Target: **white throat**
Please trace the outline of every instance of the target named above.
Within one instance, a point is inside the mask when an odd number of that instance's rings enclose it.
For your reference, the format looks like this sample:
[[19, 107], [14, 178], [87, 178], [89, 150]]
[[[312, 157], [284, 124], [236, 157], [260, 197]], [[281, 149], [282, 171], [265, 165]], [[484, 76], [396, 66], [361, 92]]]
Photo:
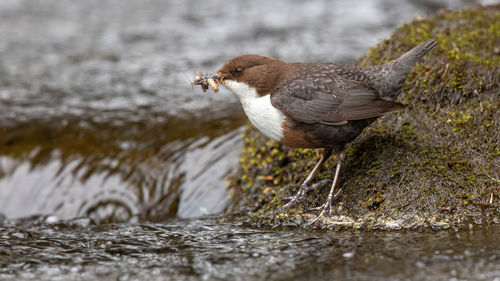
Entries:
[[282, 125], [285, 119], [285, 117], [279, 110], [272, 106], [270, 99], [270, 94], [260, 97], [257, 93], [256, 89], [244, 83], [231, 80], [223, 80], [223, 85], [237, 95], [247, 116], [251, 122], [258, 130], [271, 139], [278, 141], [283, 137], [283, 129]]

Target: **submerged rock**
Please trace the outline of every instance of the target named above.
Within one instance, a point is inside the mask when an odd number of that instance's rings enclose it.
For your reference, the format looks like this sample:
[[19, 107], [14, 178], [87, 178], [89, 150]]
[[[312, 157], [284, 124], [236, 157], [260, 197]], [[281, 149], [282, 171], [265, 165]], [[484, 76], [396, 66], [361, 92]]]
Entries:
[[[399, 101], [408, 106], [404, 110], [384, 116], [367, 128], [349, 147], [339, 184], [344, 190], [331, 215], [320, 219], [316, 225], [325, 228], [371, 228], [396, 229], [428, 226], [440, 228], [463, 225], [500, 223], [500, 86], [500, 4], [484, 7], [469, 8], [457, 12], [443, 11], [425, 19], [417, 18], [397, 29], [390, 38], [380, 43], [358, 62], [363, 65], [381, 64], [396, 58], [422, 41], [433, 38], [440, 44], [418, 64], [408, 78]], [[250, 214], [245, 220], [255, 225], [292, 226], [302, 225], [316, 215], [306, 211], [322, 204], [328, 195], [329, 186], [310, 192], [295, 208], [281, 214], [278, 209], [287, 202], [283, 198], [293, 194], [320, 157], [320, 152], [308, 149], [291, 149], [269, 140], [249, 126], [244, 134], [245, 143], [240, 161], [239, 174], [231, 180], [235, 198], [232, 214]], [[336, 162], [332, 157], [314, 182], [332, 178]]]

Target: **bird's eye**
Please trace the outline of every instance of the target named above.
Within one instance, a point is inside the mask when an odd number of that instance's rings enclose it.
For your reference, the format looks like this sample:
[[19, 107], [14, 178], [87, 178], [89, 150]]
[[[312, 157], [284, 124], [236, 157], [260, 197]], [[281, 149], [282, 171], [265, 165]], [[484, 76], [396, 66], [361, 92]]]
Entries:
[[244, 70], [240, 67], [237, 67], [237, 69], [236, 67], [234, 71], [237, 73], [239, 73], [243, 71]]

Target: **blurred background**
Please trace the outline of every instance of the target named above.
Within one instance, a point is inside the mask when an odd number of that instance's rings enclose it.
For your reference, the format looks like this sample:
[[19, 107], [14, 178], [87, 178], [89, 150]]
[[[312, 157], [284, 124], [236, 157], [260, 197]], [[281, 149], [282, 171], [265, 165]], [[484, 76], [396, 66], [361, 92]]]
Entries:
[[220, 212], [228, 206], [230, 199], [225, 178], [236, 169], [242, 144], [240, 137], [246, 119], [236, 98], [224, 88], [217, 94], [210, 92], [205, 94], [189, 85], [195, 71], [212, 72], [237, 55], [252, 53], [276, 57], [288, 61], [324, 61], [350, 63], [393, 32], [395, 28], [418, 15], [423, 17], [440, 9], [459, 9], [467, 5], [495, 3], [499, 1], [450, 0], [446, 1], [431, 0], [279, 1], [257, 1], [73, 0], [1, 0], [0, 5], [0, 216], [15, 218], [40, 215], [52, 215], [62, 218], [89, 216], [99, 222], [142, 221], [156, 221], [175, 216], [194, 217]]

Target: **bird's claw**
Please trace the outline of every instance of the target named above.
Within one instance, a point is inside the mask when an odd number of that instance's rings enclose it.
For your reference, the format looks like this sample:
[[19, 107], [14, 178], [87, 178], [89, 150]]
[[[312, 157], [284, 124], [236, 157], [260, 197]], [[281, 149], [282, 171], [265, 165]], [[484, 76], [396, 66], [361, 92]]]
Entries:
[[301, 185], [301, 186], [298, 192], [293, 196], [289, 196], [283, 199], [288, 200], [290, 200], [284, 206], [280, 208], [282, 210], [280, 211], [284, 211], [287, 210], [301, 199], [303, 198], [306, 193], [307, 192], [303, 190], [305, 190], [309, 187], [305, 185]]
[[331, 215], [332, 211], [332, 202], [334, 202], [340, 195], [343, 189], [341, 188], [331, 197], [333, 198], [328, 198], [324, 204], [318, 207], [309, 209], [308, 211], [321, 211], [314, 219], [307, 223], [307, 225], [311, 225], [313, 224], [328, 211], [328, 215]]
[[309, 191], [322, 187], [327, 184], [330, 180], [326, 179], [318, 182], [314, 184], [309, 186], [310, 185], [303, 184], [301, 185], [299, 191], [295, 194], [297, 195], [285, 197], [284, 200], [290, 200], [279, 210], [283, 211], [288, 209], [295, 204], [305, 196]]

